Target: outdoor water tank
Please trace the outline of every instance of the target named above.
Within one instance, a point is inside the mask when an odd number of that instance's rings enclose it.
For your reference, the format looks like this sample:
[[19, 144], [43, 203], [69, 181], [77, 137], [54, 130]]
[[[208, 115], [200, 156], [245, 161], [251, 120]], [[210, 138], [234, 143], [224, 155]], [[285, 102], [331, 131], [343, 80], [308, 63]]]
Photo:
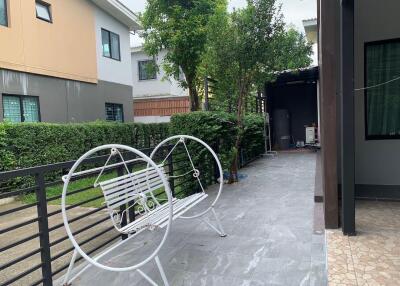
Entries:
[[274, 110], [273, 114], [274, 142], [275, 147], [279, 149], [280, 150], [286, 150], [290, 148], [290, 118], [289, 111], [285, 109], [276, 109], [278, 110]]

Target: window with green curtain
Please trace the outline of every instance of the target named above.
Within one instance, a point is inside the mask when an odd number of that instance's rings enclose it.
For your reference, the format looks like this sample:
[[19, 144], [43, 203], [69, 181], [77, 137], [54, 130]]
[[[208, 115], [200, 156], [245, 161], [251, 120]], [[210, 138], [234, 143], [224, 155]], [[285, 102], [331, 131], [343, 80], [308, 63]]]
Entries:
[[7, 7], [7, 0], [0, 0], [0, 25], [4, 26], [8, 26], [8, 22]]
[[366, 139], [400, 139], [400, 81], [394, 81], [380, 86], [374, 87], [375, 86], [387, 82], [400, 76], [400, 39], [395, 40], [367, 43], [365, 50], [366, 67], [365, 68], [366, 86], [369, 87], [365, 92], [366, 131]]

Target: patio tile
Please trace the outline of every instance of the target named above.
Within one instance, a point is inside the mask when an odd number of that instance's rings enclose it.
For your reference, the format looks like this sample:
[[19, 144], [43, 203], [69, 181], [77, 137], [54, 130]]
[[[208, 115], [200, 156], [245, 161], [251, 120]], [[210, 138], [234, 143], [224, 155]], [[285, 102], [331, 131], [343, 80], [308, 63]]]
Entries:
[[177, 251], [173, 257], [169, 261], [166, 267], [180, 271], [199, 272], [208, 261], [210, 258], [210, 252], [191, 248], [190, 245], [186, 245], [185, 247]]
[[400, 226], [400, 222], [392, 220], [394, 213], [400, 211], [400, 203], [388, 202], [367, 202], [362, 201], [357, 203], [356, 210], [356, 217], [357, 229], [360, 226], [357, 236], [351, 237], [343, 236], [340, 231], [328, 231], [327, 236], [328, 245], [329, 285], [344, 285], [343, 283], [360, 286], [399, 285], [400, 277], [400, 236], [395, 227]]
[[[326, 271], [325, 240], [323, 231], [318, 235], [314, 234], [313, 224], [314, 206], [313, 197], [315, 178], [315, 161], [316, 157], [314, 153], [305, 153], [287, 154], [283, 153], [272, 159], [260, 159], [239, 172], [249, 175], [246, 179], [236, 184], [226, 186], [216, 209], [228, 237], [223, 238], [199, 220], [187, 220], [181, 219], [174, 221], [169, 237], [159, 254], [162, 263], [171, 286], [211, 285], [224, 286], [325, 286], [327, 278]], [[137, 272], [125, 273], [116, 273], [99, 270], [92, 267], [79, 278], [79, 285], [109, 286], [122, 284], [149, 285]], [[148, 256], [150, 250], [162, 237], [163, 232], [149, 234], [148, 238], [142, 237], [140, 242], [129, 243], [105, 259], [110, 263], [122, 263], [127, 265]], [[207, 190], [210, 196], [187, 215], [194, 214], [208, 207], [215, 197], [218, 186], [213, 186]], [[154, 261], [141, 268], [144, 272], [162, 286], [161, 278]], [[209, 216], [210, 220], [214, 221], [213, 217]]]
[[265, 252], [269, 244], [269, 240], [265, 237], [246, 237], [234, 235], [228, 235], [228, 236], [218, 241], [216, 250], [220, 253], [230, 253], [248, 255], [252, 256], [255, 255], [261, 251], [261, 254]]
[[250, 278], [255, 269], [259, 263], [261, 259], [261, 255], [262, 249], [260, 251], [252, 256], [247, 255], [235, 254], [231, 253], [227, 254], [219, 253], [214, 253], [214, 254], [201, 271], [201, 275], [209, 275], [207, 274], [218, 275], [228, 277], [246, 278]]
[[311, 274], [309, 270], [307, 271], [293, 271], [285, 273], [284, 271], [278, 272], [276, 272], [266, 273], [262, 281], [264, 281], [265, 285], [278, 286], [309, 286], [310, 284], [310, 278]]
[[297, 259], [307, 257], [311, 257], [311, 242], [299, 242], [295, 243], [291, 242], [287, 242], [271, 241], [270, 245], [266, 250], [263, 256], [272, 258], [277, 257]]

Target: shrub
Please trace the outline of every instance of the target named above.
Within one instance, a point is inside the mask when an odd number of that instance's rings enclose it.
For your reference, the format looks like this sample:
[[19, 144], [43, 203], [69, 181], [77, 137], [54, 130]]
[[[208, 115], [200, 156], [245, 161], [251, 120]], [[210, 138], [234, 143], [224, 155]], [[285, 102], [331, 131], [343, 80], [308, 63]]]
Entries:
[[[236, 119], [233, 114], [218, 112], [192, 112], [194, 113], [179, 114], [172, 116], [170, 124], [166, 123], [148, 124], [98, 122], [74, 124], [26, 123], [20, 124], [0, 123], [0, 172], [49, 164], [74, 160], [89, 150], [100, 145], [113, 143], [128, 145], [140, 149], [152, 147], [156, 145], [171, 134], [173, 135], [182, 134], [195, 136], [206, 142], [217, 152], [224, 169], [228, 171], [234, 150], [233, 146], [237, 134]], [[244, 121], [245, 131], [241, 152], [242, 163], [264, 152], [263, 127], [263, 118], [258, 115], [247, 115]], [[24, 178], [0, 183], [0, 192], [16, 187], [22, 188], [32, 184], [34, 178]], [[196, 152], [195, 158], [205, 171], [212, 173], [213, 166], [200, 162], [206, 162], [203, 156], [208, 156], [206, 151]], [[48, 175], [47, 179], [59, 179], [60, 174], [56, 173]], [[208, 176], [210, 181], [212, 176]]]
[[[75, 160], [84, 153], [89, 150], [100, 145], [113, 143], [132, 146], [140, 149], [152, 146], [156, 144], [169, 135], [169, 129], [168, 124], [111, 123], [98, 121], [98, 122], [74, 124], [25, 123], [20, 124], [0, 123], [0, 172], [49, 164], [66, 161]], [[3, 183], [0, 189], [17, 185], [21, 187], [28, 185], [30, 180], [24, 179], [24, 181], [14, 180], [10, 186], [10, 182]]]
[[32, 123], [16, 124], [10, 124], [4, 123], [0, 124], [0, 161], [1, 159], [0, 171], [31, 167], [35, 166], [67, 161], [76, 159], [85, 152], [100, 145], [113, 143], [127, 145], [139, 148], [144, 148], [152, 146], [168, 136], [168, 124], [148, 124], [122, 123], [94, 122], [93, 123], [69, 124]]
[[[174, 115], [171, 119], [171, 134], [183, 134], [195, 136], [201, 139], [213, 147], [218, 154], [225, 171], [229, 169], [232, 158], [236, 136], [238, 130], [236, 124], [236, 118], [234, 114], [222, 112], [193, 112], [191, 113]], [[249, 159], [258, 156], [264, 152], [264, 139], [263, 134], [264, 122], [262, 116], [255, 114], [246, 115], [244, 122], [245, 130], [244, 139], [241, 146], [241, 158], [243, 163]]]

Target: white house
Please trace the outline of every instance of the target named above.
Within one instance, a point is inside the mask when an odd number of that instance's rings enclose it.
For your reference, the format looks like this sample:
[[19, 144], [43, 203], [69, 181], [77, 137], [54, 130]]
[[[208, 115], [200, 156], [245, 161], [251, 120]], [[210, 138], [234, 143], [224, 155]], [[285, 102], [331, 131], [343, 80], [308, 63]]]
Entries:
[[0, 41], [2, 45], [0, 55], [0, 121], [19, 122], [81, 122], [98, 120], [119, 121], [133, 121], [132, 94], [132, 70], [130, 44], [130, 32], [140, 29], [136, 15], [117, 0], [52, 1], [48, 0], [27, 1], [23, 0], [8, 1], [0, 0]]
[[[189, 112], [189, 102], [188, 91], [182, 88], [176, 80], [172, 78], [168, 78], [161, 66], [164, 57], [167, 51], [163, 51], [154, 59], [148, 56], [144, 51], [142, 47], [135, 47], [131, 49], [131, 55], [133, 83], [133, 98], [134, 120], [137, 122], [149, 123], [156, 122], [169, 122], [170, 116], [176, 113]], [[149, 73], [146, 68], [147, 64], [154, 60], [160, 66], [159, 73]]]

